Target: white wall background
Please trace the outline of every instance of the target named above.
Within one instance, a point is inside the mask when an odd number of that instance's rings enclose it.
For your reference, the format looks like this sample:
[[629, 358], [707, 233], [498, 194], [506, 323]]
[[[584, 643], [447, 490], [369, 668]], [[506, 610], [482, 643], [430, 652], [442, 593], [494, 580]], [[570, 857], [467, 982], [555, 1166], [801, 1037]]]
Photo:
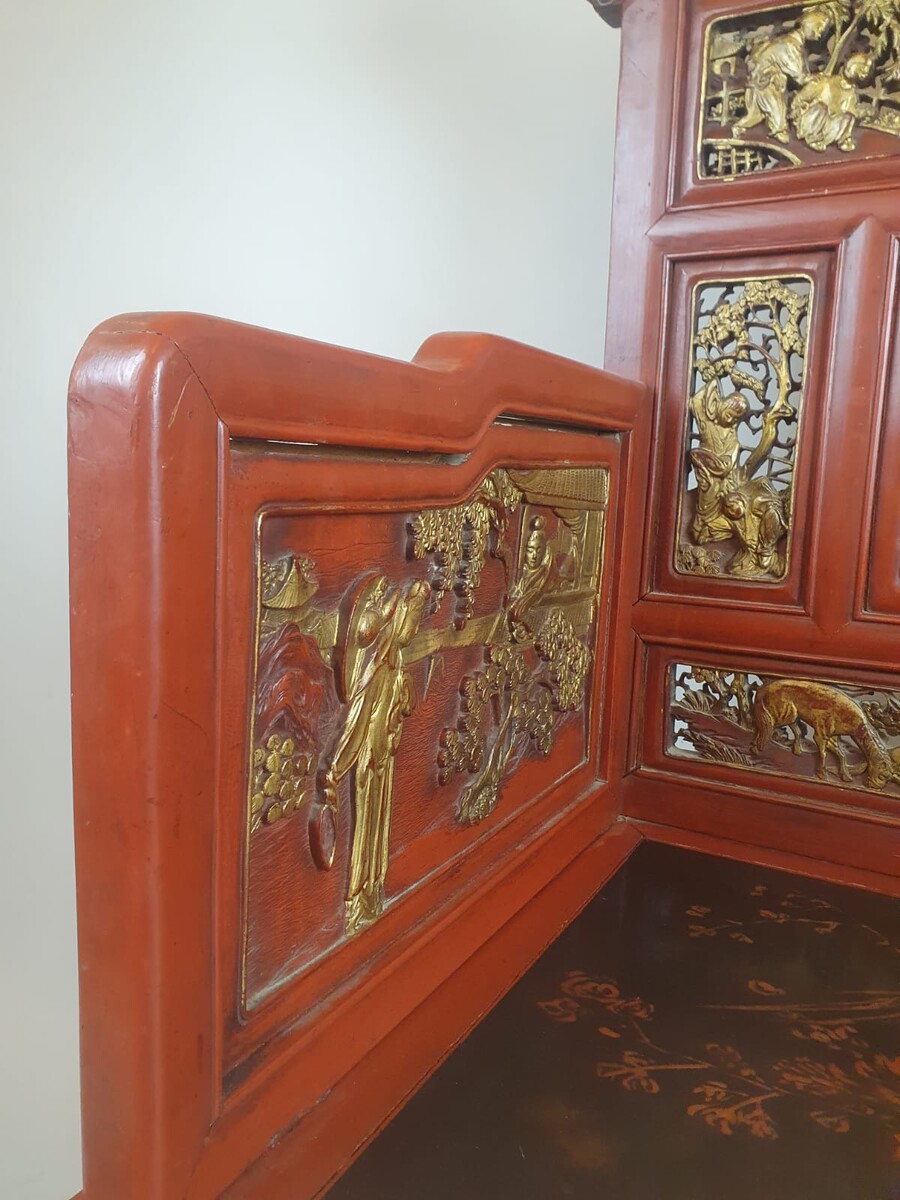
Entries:
[[0, 1195], [15, 1200], [67, 1200], [80, 1187], [76, 986], [67, 663], [65, 398], [68, 369], [89, 329], [117, 311], [178, 308], [204, 311], [395, 356], [410, 357], [427, 334], [444, 329], [485, 329], [598, 364], [602, 355], [618, 40], [583, 0], [0, 0], [0, 337], [3, 343], [0, 454], [0, 710], [3, 820], [0, 842]]

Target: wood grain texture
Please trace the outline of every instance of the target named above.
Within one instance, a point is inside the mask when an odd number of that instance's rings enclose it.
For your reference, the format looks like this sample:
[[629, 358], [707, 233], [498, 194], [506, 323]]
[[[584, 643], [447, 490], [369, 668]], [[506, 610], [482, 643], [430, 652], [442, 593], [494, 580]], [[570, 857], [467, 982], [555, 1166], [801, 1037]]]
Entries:
[[[175, 314], [118, 318], [92, 334], [74, 369], [70, 397], [72, 661], [86, 1200], [213, 1200], [306, 1111], [329, 1112], [327, 1097], [343, 1077], [456, 972], [480, 972], [465, 965], [487, 940], [609, 826], [618, 803], [608, 781], [622, 772], [625, 727], [605, 719], [631, 670], [618, 587], [619, 547], [642, 511], [643, 388], [501, 339], [461, 334], [430, 339], [412, 365], [379, 359], [207, 318]], [[327, 954], [252, 1014], [241, 1010], [241, 939], [247, 879], [244, 868], [254, 616], [253, 545], [259, 511], [333, 510], [362, 533], [366, 510], [410, 512], [423, 504], [453, 504], [500, 462], [536, 467], [558, 459], [611, 468], [607, 568], [598, 601], [604, 632], [597, 646], [588, 747], [549, 774], [535, 761], [531, 786], [482, 837], [455, 831], [434, 774], [425, 794], [406, 781], [398, 798], [396, 900], [376, 925]], [[381, 1121], [377, 1094], [345, 1104], [321, 1170], [336, 1170], [365, 1131], [350, 1120], [354, 1106]], [[346, 538], [336, 561], [349, 583], [373, 567], [364, 536]], [[278, 901], [291, 909], [291, 873], [278, 880]], [[478, 1015], [464, 1005], [453, 1014], [453, 1029]], [[423, 805], [441, 824], [426, 832], [418, 818]], [[402, 543], [388, 539], [405, 571]]]
[[[802, 679], [846, 680], [863, 686], [876, 675], [891, 689], [900, 683], [895, 630], [897, 473], [886, 468], [895, 432], [896, 248], [900, 224], [900, 157], [855, 158], [721, 181], [698, 178], [695, 159], [704, 40], [709, 21], [728, 13], [752, 13], [759, 4], [708, 0], [661, 5], [635, 0], [625, 9], [607, 353], [607, 365], [655, 386], [653, 463], [641, 578], [631, 593], [635, 652], [630, 770], [623, 792], [628, 817], [803, 853], [805, 838], [823, 860], [888, 871], [896, 869], [897, 808], [889, 789], [862, 796], [792, 771], [778, 778], [668, 756], [662, 732], [670, 697], [662, 661], [716, 665]], [[800, 429], [793, 499], [794, 540], [787, 577], [775, 583], [679, 574], [672, 566], [678, 499], [685, 469], [682, 430], [690, 366], [688, 294], [695, 280], [788, 275], [801, 266], [817, 280], [810, 330], [806, 412]]]

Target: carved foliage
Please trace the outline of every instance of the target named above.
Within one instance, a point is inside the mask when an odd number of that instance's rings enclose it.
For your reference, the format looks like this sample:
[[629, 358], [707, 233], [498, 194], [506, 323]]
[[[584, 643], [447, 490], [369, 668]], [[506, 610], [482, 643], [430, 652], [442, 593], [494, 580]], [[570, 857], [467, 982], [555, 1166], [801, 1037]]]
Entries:
[[796, 448], [806, 369], [808, 326], [813, 281], [804, 276], [700, 283], [695, 287], [692, 314], [692, 362], [687, 405], [687, 440], [684, 483], [679, 505], [675, 565], [679, 573], [774, 582], [783, 578], [788, 570]]
[[[447, 784], [456, 772], [475, 776], [461, 793], [456, 813], [462, 823], [477, 823], [489, 815], [497, 805], [503, 776], [531, 745], [544, 756], [552, 750], [557, 720], [554, 713], [564, 714], [582, 707], [591, 659], [589, 637], [594, 618], [601, 566], [607, 496], [606, 472], [562, 471], [525, 472], [514, 476], [524, 500], [517, 564], [504, 606], [504, 612], [485, 651], [485, 667], [462, 681], [457, 725], [444, 729], [438, 759], [440, 783]], [[538, 511], [538, 500], [552, 511], [556, 531], [551, 531], [547, 517]]]
[[845, 683], [779, 677], [677, 664], [669, 668], [669, 728], [667, 754], [734, 767], [817, 780], [834, 786], [900, 794], [900, 692]]
[[[461, 505], [421, 512], [408, 518], [407, 562], [426, 564], [412, 579], [401, 552], [395, 567], [387, 563], [348, 583], [336, 605], [320, 605], [315, 562], [299, 552], [261, 563], [257, 681], [249, 775], [249, 836], [255, 837], [297, 813], [306, 812], [309, 854], [321, 870], [335, 866], [341, 805], [352, 805], [352, 837], [345, 905], [345, 930], [351, 935], [377, 919], [384, 909], [396, 762], [405, 723], [420, 703], [438, 657], [445, 660], [440, 676], [451, 674], [453, 653], [482, 647], [484, 666], [461, 681], [456, 723], [444, 729], [435, 752], [438, 781], [446, 786], [458, 772], [475, 776], [457, 799], [454, 811], [463, 824], [483, 820], [498, 803], [504, 779], [529, 749], [549, 755], [561, 720], [585, 706], [603, 551], [607, 494], [605, 467], [515, 472], [495, 469]], [[500, 563], [504, 587], [498, 603], [495, 581], [486, 602], [480, 601], [482, 578], [490, 556]]]
[[848, 156], [873, 157], [900, 151], [900, 4], [897, 0], [812, 0], [715, 19], [708, 30], [701, 106], [698, 172], [702, 178], [723, 178], [839, 160]]
[[509, 515], [520, 503], [521, 493], [513, 486], [506, 471], [498, 470], [488, 476], [471, 499], [460, 505], [444, 509], [425, 510], [410, 520], [413, 554], [418, 560], [433, 556], [429, 573], [434, 591], [433, 610], [437, 610], [446, 595], [453, 590], [457, 598], [457, 625], [462, 628], [473, 612], [475, 595], [479, 587], [492, 532], [496, 535], [492, 550], [501, 557], [506, 551], [505, 539]]

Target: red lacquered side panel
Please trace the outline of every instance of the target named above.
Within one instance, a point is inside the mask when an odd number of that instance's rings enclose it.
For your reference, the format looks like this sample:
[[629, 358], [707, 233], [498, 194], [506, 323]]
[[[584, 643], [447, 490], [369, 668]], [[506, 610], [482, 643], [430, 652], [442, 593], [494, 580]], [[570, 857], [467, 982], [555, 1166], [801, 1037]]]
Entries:
[[[640, 387], [516, 344], [477, 335], [446, 335], [428, 341], [413, 364], [397, 363], [196, 316], [121, 317], [92, 334], [72, 374], [70, 471], [74, 735], [84, 1080], [86, 1200], [205, 1200], [242, 1191], [241, 1174], [289, 1130], [314, 1129], [323, 1146], [302, 1187], [312, 1196], [485, 1007], [478, 956], [528, 902], [554, 880], [614, 819], [626, 746], [622, 707], [633, 651], [618, 599], [625, 564], [620, 547], [642, 520], [645, 448]], [[588, 898], [571, 885], [546, 891], [542, 921], [502, 942], [507, 958], [492, 987], [511, 982], [548, 938], [543, 928]], [[431, 1030], [382, 1094], [362, 1065], [383, 1044], [400, 1045], [413, 1014]], [[454, 975], [463, 1001], [448, 1007], [439, 990]]]

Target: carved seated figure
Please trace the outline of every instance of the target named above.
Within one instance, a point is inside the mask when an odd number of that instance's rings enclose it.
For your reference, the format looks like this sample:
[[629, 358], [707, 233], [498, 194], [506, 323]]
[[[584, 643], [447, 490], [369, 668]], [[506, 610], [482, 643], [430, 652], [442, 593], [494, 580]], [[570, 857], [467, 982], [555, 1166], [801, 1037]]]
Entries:
[[731, 533], [740, 542], [741, 548], [730, 565], [729, 573], [752, 579], [765, 572], [779, 578], [785, 571], [785, 556], [779, 546], [788, 528], [784, 499], [765, 478], [750, 481], [743, 489], [727, 494], [722, 503], [723, 518], [729, 522]]
[[822, 74], [811, 78], [794, 98], [791, 108], [791, 114], [799, 137], [814, 150], [823, 151], [835, 143], [843, 152], [855, 150], [854, 135], [859, 116], [859, 102], [858, 85], [865, 84], [872, 74], [873, 62], [867, 55], [858, 53], [850, 56], [841, 75]]
[[733, 133], [736, 138], [765, 121], [771, 137], [782, 143], [789, 142], [788, 121], [788, 86], [790, 81], [802, 85], [808, 78], [808, 66], [805, 48], [806, 42], [819, 42], [827, 35], [833, 24], [831, 16], [825, 7], [818, 7], [806, 13], [796, 28], [781, 36], [763, 42], [753, 49], [748, 58], [749, 83], [745, 95], [746, 114], [734, 126]]

